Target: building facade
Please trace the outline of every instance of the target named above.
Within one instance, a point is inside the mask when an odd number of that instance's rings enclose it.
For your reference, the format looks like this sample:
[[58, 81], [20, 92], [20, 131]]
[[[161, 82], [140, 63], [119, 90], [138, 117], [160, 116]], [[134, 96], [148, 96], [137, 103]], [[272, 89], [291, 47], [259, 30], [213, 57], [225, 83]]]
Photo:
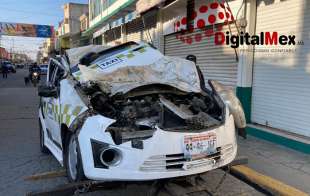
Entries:
[[142, 17], [137, 16], [136, 5], [137, 0], [89, 0], [89, 29], [82, 34], [87, 35], [91, 35], [94, 44], [117, 45], [129, 41], [139, 41], [144, 40], [150, 42], [152, 41], [157, 42], [156, 33], [154, 30], [157, 28], [157, 16], [155, 13], [151, 13], [149, 17], [144, 17], [145, 21], [142, 20]]
[[255, 46], [255, 51], [251, 54], [250, 58], [245, 58], [245, 63], [240, 65], [240, 84], [239, 93], [244, 99], [245, 105], [249, 112], [248, 120], [253, 124], [250, 127], [254, 134], [265, 137], [270, 136], [263, 133], [281, 135], [285, 135], [287, 140], [287, 138], [297, 140], [309, 145], [303, 146], [296, 142], [292, 142], [274, 137], [275, 140], [279, 140], [283, 144], [310, 153], [309, 143], [310, 133], [310, 104], [307, 100], [310, 95], [310, 89], [307, 84], [310, 84], [310, 58], [309, 54], [310, 50], [309, 24], [310, 14], [308, 10], [310, 2], [306, 0], [290, 0], [284, 1], [276, 0], [270, 3], [260, 0], [254, 2], [256, 10], [255, 15], [255, 34], [259, 34], [269, 32], [276, 32], [278, 36], [285, 35], [290, 35], [295, 37], [296, 44], [260, 45]]
[[0, 48], [0, 60], [10, 60], [10, 54], [9, 53], [5, 48], [1, 47]]
[[80, 21], [80, 29], [81, 35], [80, 42], [80, 46], [84, 46], [88, 45], [92, 43], [92, 38], [89, 36], [82, 36], [82, 32], [86, 31], [89, 27], [89, 15], [90, 14], [86, 13], [82, 15], [81, 15], [79, 19]]
[[42, 50], [43, 52], [43, 57], [48, 58], [50, 55], [55, 49], [54, 38], [48, 38], [44, 41]]
[[17, 53], [13, 52], [15, 53], [10, 53], [10, 61], [15, 64], [25, 63], [30, 62], [30, 58], [24, 53]]
[[70, 48], [77, 47], [82, 45], [84, 40], [81, 37], [81, 29], [80, 31], [81, 24], [80, 17], [84, 14], [88, 14], [88, 4], [68, 3], [63, 6], [64, 14], [64, 19], [59, 24], [56, 35], [57, 37], [57, 41], [56, 47], [57, 45], [57, 50], [62, 50]]

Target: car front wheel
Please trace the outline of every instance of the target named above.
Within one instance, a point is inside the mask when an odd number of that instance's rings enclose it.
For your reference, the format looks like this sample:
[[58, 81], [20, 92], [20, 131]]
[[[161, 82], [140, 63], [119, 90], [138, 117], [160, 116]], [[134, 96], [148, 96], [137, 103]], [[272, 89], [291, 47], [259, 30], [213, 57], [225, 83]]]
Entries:
[[81, 181], [85, 178], [84, 175], [81, 158], [80, 156], [77, 138], [75, 134], [70, 134], [67, 138], [65, 149], [64, 160], [65, 165], [67, 174], [67, 176], [70, 182], [76, 182]]

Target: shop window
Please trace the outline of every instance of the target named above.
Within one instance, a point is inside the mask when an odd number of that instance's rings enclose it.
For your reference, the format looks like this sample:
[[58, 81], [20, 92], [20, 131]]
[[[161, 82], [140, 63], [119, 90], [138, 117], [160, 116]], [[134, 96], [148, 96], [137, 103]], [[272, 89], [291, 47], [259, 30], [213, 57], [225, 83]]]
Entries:
[[93, 41], [95, 45], [102, 45], [102, 36], [97, 36], [99, 37], [96, 37]]

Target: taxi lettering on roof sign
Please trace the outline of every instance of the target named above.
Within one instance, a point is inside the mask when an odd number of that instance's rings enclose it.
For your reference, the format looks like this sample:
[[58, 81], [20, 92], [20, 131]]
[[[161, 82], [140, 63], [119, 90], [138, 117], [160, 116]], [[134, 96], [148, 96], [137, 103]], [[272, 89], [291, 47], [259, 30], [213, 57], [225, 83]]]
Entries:
[[123, 60], [121, 58], [115, 57], [111, 57], [113, 58], [104, 59], [104, 61], [99, 61], [97, 64], [101, 69], [105, 69], [111, 66], [122, 62]]

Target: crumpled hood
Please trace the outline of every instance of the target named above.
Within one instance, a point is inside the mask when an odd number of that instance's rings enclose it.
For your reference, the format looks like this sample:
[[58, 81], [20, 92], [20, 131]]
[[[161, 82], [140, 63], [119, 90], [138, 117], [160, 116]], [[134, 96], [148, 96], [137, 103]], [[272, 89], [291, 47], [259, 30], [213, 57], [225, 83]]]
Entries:
[[92, 81], [97, 82], [102, 90], [113, 95], [117, 93], [126, 93], [135, 88], [146, 85], [153, 84], [166, 84], [186, 92], [194, 92], [198, 93], [201, 92], [199, 76], [195, 65], [193, 62], [180, 58], [163, 56], [161, 53], [154, 49], [145, 47], [142, 54], [141, 52], [135, 53], [130, 53], [130, 58], [126, 54], [119, 55], [115, 57], [103, 60], [104, 62], [100, 61], [88, 67], [83, 65], [79, 65], [81, 76], [80, 80], [85, 81]]

